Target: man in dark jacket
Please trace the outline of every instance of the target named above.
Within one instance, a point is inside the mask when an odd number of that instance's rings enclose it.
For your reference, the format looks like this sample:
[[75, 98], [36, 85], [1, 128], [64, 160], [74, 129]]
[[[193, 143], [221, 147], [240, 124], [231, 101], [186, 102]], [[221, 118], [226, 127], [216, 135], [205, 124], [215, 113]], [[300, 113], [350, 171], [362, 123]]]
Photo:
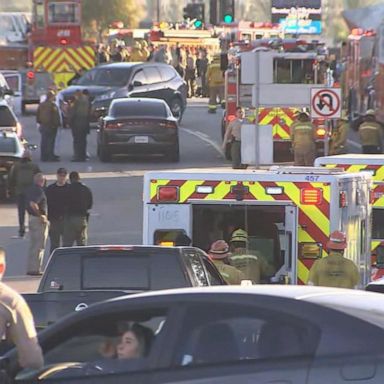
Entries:
[[64, 221], [64, 227], [63, 246], [71, 247], [75, 242], [79, 246], [83, 246], [87, 244], [87, 236], [89, 211], [92, 207], [93, 203], [93, 198], [91, 190], [80, 181], [80, 176], [78, 172], [71, 172], [69, 176], [70, 182], [67, 194], [67, 204], [66, 213]]
[[37, 116], [36, 120], [39, 125], [41, 136], [41, 161], [58, 161], [59, 157], [54, 154], [54, 149], [55, 141], [58, 129], [61, 123], [60, 117], [60, 113], [56, 104], [55, 103], [55, 93], [52, 91], [48, 91], [46, 98], [46, 100], [39, 104], [37, 111]]
[[33, 184], [33, 178], [35, 174], [41, 172], [38, 166], [32, 160], [30, 152], [27, 150], [25, 150], [22, 157], [21, 161], [14, 164], [10, 170], [9, 177], [9, 183], [10, 187], [15, 193], [17, 201], [18, 214], [19, 226], [19, 236], [24, 238], [25, 232], [25, 214], [26, 210], [25, 201], [25, 192], [27, 188]]

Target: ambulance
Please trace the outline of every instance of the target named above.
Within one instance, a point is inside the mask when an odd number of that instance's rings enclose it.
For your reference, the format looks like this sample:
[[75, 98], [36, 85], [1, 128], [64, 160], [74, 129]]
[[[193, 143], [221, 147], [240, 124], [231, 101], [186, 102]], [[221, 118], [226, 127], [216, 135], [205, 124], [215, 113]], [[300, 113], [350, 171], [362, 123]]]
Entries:
[[343, 169], [347, 172], [363, 172], [368, 173], [372, 176], [373, 180], [371, 196], [372, 210], [372, 231], [371, 236], [372, 240], [371, 244], [372, 262], [372, 280], [376, 280], [384, 276], [384, 155], [356, 154], [339, 155], [320, 157], [315, 160], [315, 166], [326, 166], [328, 169], [339, 168]]
[[188, 235], [192, 240], [193, 245], [207, 251], [213, 241], [220, 239], [229, 240], [233, 231], [240, 228], [248, 233], [248, 252], [260, 254], [275, 272], [270, 282], [296, 284], [307, 284], [309, 271], [315, 260], [327, 255], [326, 243], [332, 230], [340, 230], [346, 232], [348, 244], [345, 256], [358, 265], [361, 277], [360, 282], [364, 287], [370, 278], [370, 255], [371, 209], [369, 195], [371, 184], [371, 176], [367, 173], [348, 173], [338, 169], [328, 169], [320, 167], [281, 167], [275, 166], [268, 170], [247, 170], [235, 171], [223, 168], [215, 169], [152, 171], [144, 174], [143, 209], [143, 243], [150, 245], [174, 244], [180, 234]]

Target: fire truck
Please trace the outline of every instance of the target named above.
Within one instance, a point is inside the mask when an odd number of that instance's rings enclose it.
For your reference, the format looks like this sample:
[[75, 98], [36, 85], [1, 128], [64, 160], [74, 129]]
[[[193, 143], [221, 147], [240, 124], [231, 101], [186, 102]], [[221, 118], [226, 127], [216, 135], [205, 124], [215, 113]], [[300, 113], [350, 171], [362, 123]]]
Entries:
[[[308, 93], [306, 105], [297, 106], [295, 98], [286, 94], [286, 99], [292, 101], [290, 105], [267, 107], [260, 107], [258, 113], [258, 125], [268, 125], [272, 126], [274, 162], [292, 161], [290, 128], [298, 111], [304, 108], [309, 110], [310, 104], [309, 89], [314, 86], [327, 85], [327, 78], [324, 74], [321, 64], [327, 56], [320, 50], [324, 47], [316, 42], [310, 43], [304, 40], [290, 39], [260, 39], [247, 45], [239, 46], [236, 55], [233, 50], [229, 52], [229, 65], [225, 73], [225, 112], [223, 116], [221, 127], [223, 136], [229, 122], [235, 118], [235, 111], [237, 106], [245, 107], [247, 117], [249, 122], [254, 122], [255, 112], [252, 106], [252, 85], [243, 83], [241, 72], [242, 68], [242, 57], [244, 53], [259, 51], [261, 55], [270, 56], [273, 51], [272, 61], [269, 66], [263, 66], [260, 70], [259, 79], [263, 79], [264, 85], [260, 83], [260, 93], [271, 92], [271, 84], [277, 96], [281, 95], [283, 85], [291, 84], [297, 92]], [[317, 128], [317, 146], [319, 154], [323, 154], [328, 131], [325, 120], [317, 119], [313, 121]]]
[[83, 40], [81, 29], [81, 0], [33, 0], [33, 18], [29, 42], [29, 59], [33, 64], [33, 69], [36, 73], [40, 72], [44, 72], [52, 74], [56, 86], [60, 89], [66, 87], [69, 80], [74, 76], [75, 72], [92, 68], [95, 64], [95, 51], [94, 46]]
[[260, 254], [273, 268], [275, 273], [271, 281], [295, 284], [307, 284], [309, 271], [315, 260], [327, 255], [326, 243], [332, 230], [340, 230], [346, 232], [348, 244], [345, 256], [355, 262], [361, 274], [360, 283], [364, 286], [370, 278], [370, 255], [371, 209], [369, 197], [371, 177], [368, 173], [348, 173], [338, 169], [328, 169], [320, 167], [281, 167], [275, 166], [268, 170], [242, 170], [238, 172], [225, 169], [158, 171], [147, 172], [144, 176], [144, 215], [143, 244], [174, 244], [179, 234], [185, 234], [191, 238], [193, 245], [207, 251], [213, 241], [220, 239], [229, 240], [233, 231], [240, 228], [248, 232], [248, 252]]
[[372, 280], [376, 280], [384, 276], [384, 164], [384, 155], [351, 154], [346, 154], [316, 158], [315, 163], [316, 166], [324, 166], [330, 169], [338, 168], [343, 169], [347, 172], [365, 172], [372, 175], [373, 181], [371, 194], [372, 212], [371, 256], [372, 268]]

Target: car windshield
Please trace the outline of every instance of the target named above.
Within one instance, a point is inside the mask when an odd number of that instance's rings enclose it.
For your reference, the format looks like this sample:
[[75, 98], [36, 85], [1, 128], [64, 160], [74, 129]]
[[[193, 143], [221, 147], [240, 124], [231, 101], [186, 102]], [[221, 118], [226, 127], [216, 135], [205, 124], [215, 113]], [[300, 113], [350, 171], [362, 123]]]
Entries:
[[110, 115], [113, 117], [138, 116], [162, 117], [163, 118], [167, 117], [167, 113], [165, 105], [162, 103], [154, 103], [142, 101], [134, 102], [125, 102], [114, 103], [111, 107]]
[[0, 106], [0, 127], [15, 127], [16, 125], [16, 121], [13, 115], [7, 106]]
[[95, 68], [89, 71], [82, 76], [77, 82], [78, 86], [79, 85], [109, 86], [114, 87], [121, 87], [127, 85], [129, 77], [131, 72], [130, 68], [121, 68], [103, 67]]
[[0, 153], [15, 153], [16, 151], [16, 142], [14, 138], [12, 138], [0, 136]]

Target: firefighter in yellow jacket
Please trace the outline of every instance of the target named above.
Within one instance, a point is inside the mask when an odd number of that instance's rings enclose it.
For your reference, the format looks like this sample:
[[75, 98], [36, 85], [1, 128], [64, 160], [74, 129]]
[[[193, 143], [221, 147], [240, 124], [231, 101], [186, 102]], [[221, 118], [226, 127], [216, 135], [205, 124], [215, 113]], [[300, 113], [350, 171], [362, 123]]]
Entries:
[[306, 112], [302, 111], [298, 115], [297, 119], [292, 125], [290, 129], [291, 133], [292, 147], [294, 155], [294, 165], [299, 166], [313, 166], [314, 161], [316, 153], [316, 136], [315, 129], [313, 125], [310, 120], [309, 116]]
[[130, 62], [142, 62], [146, 60], [146, 58], [141, 46], [139, 42], [135, 42], [135, 43], [132, 48], [129, 59]]
[[311, 269], [309, 274], [308, 285], [322, 286], [344, 288], [357, 288], [360, 278], [358, 269], [354, 262], [344, 257], [344, 251], [347, 246], [345, 233], [338, 231], [334, 231], [330, 236], [327, 246], [329, 256], [316, 260]]
[[208, 112], [215, 113], [217, 109], [217, 99], [219, 99], [222, 104], [224, 97], [224, 77], [223, 72], [220, 67], [220, 55], [215, 55], [211, 64], [208, 65], [207, 72], [207, 78], [209, 90], [209, 97]]
[[360, 125], [358, 130], [362, 147], [363, 153], [366, 154], [377, 154], [382, 153], [382, 136], [381, 131], [382, 127], [377, 121], [375, 115], [375, 111], [371, 109], [366, 112], [364, 120]]
[[349, 128], [348, 117], [346, 111], [342, 111], [341, 117], [338, 121], [335, 128], [333, 129], [332, 134], [330, 140], [329, 151], [329, 155], [337, 155], [346, 153], [346, 144]]
[[246, 280], [244, 274], [236, 268], [230, 265], [228, 260], [229, 252], [229, 247], [227, 243], [223, 240], [217, 240], [212, 244], [208, 253], [209, 257], [216, 267], [224, 279], [228, 284], [239, 285], [242, 280]]

